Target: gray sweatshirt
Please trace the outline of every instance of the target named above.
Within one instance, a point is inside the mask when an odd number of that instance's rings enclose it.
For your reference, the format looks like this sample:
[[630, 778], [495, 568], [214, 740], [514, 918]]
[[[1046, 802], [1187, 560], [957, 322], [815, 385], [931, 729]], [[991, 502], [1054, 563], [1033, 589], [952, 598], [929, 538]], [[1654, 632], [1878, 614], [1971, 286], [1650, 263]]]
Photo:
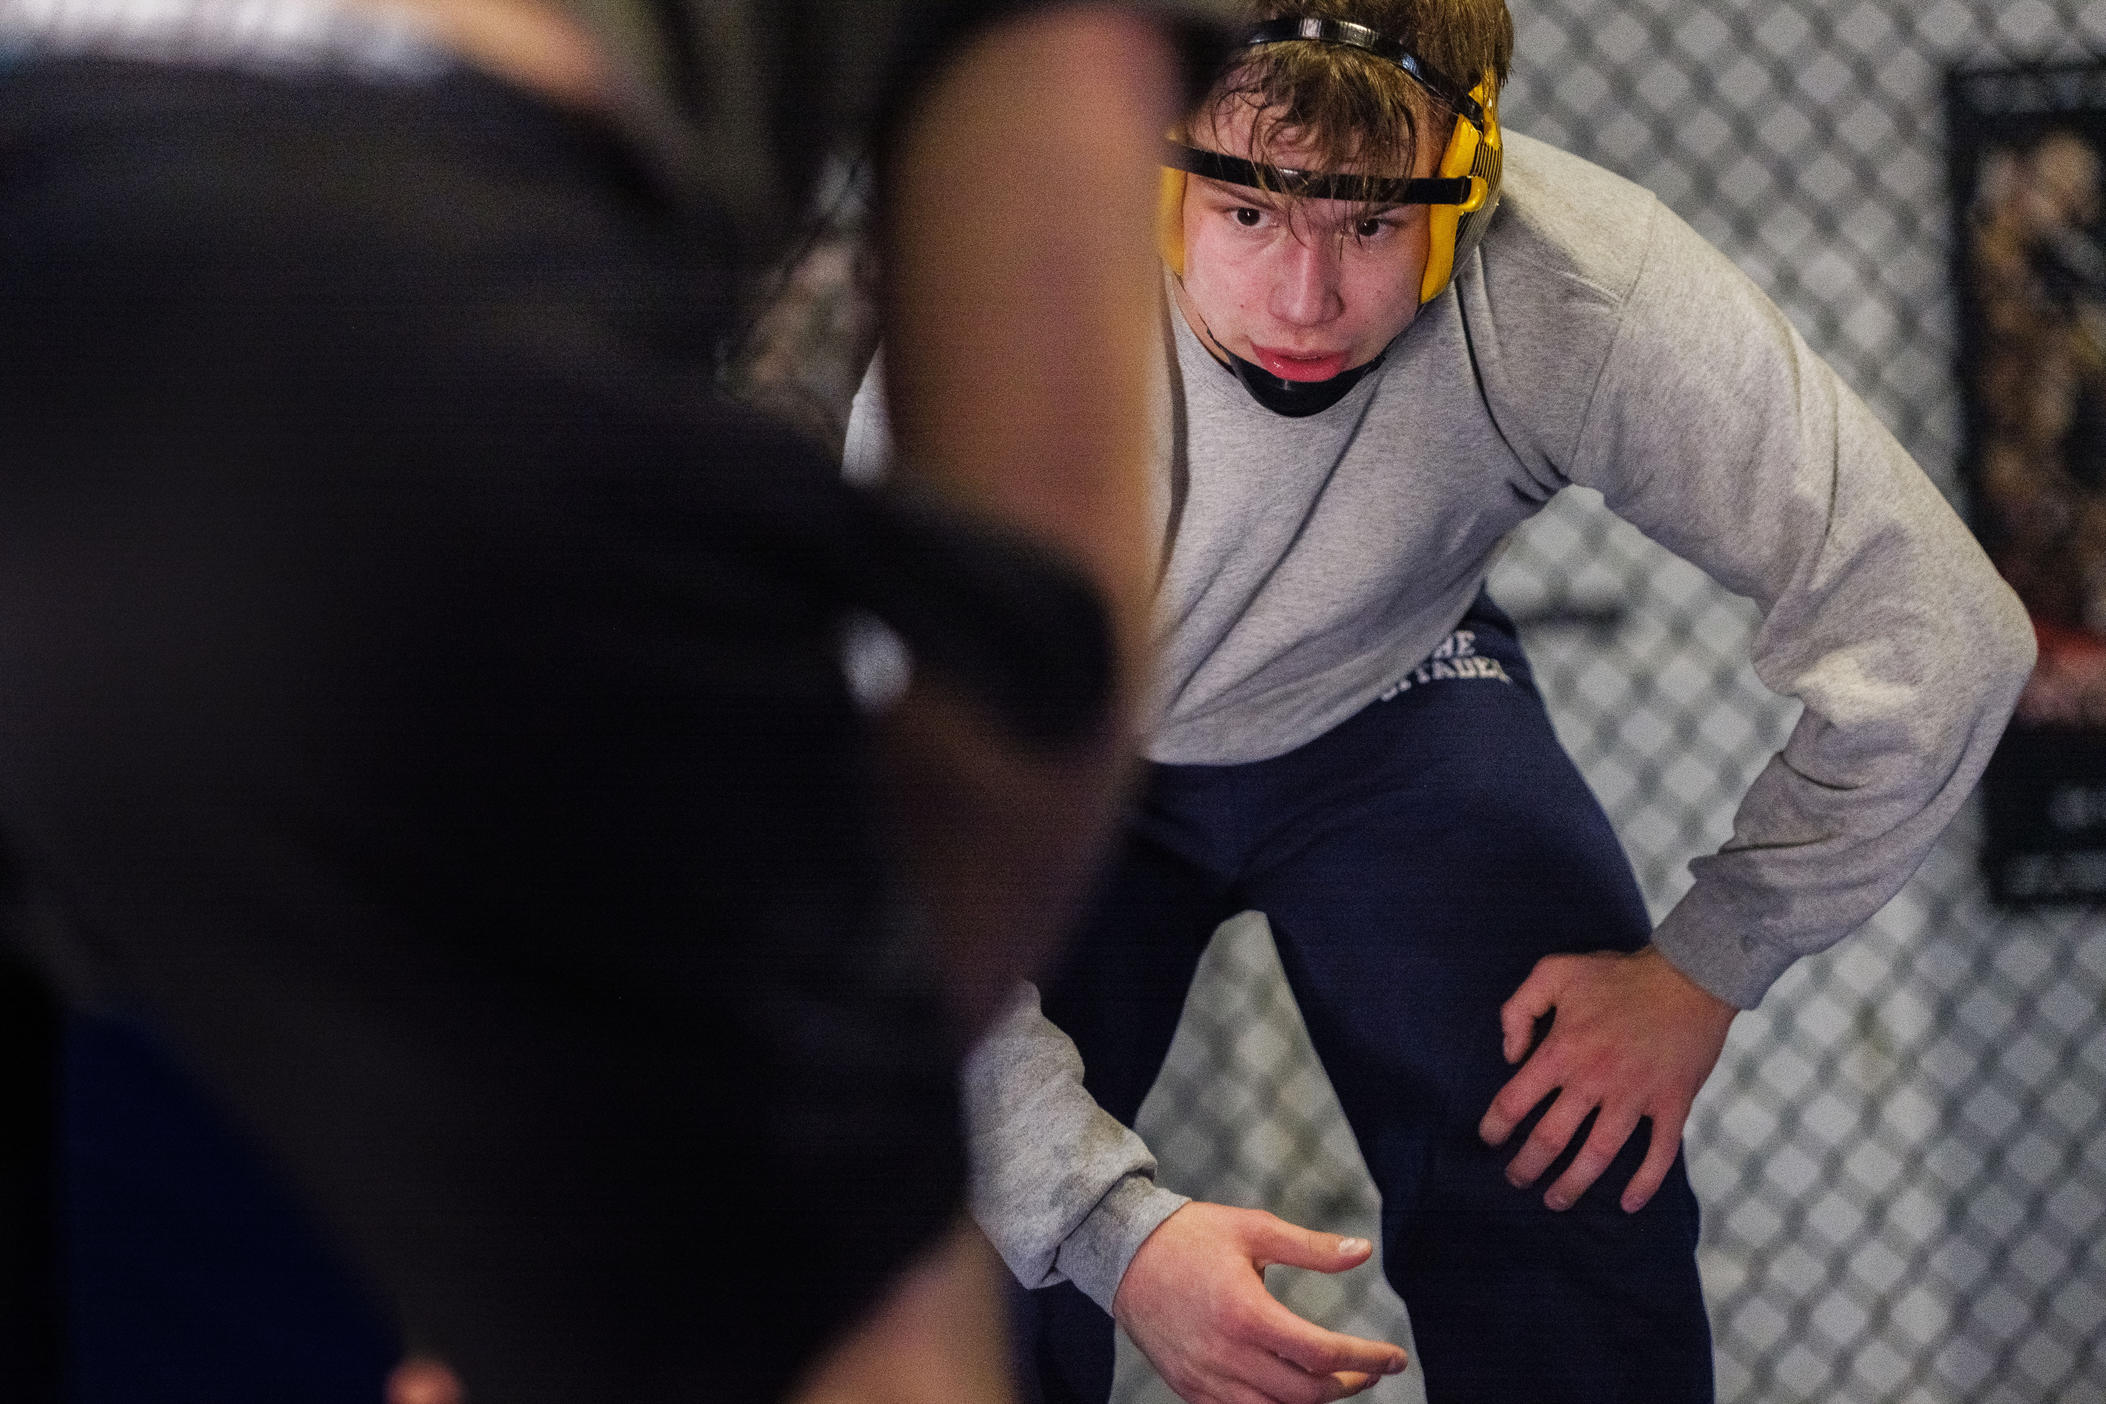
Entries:
[[[1396, 343], [1383, 367], [1326, 412], [1287, 420], [1257, 406], [1172, 312], [1158, 506], [1166, 549], [1159, 594], [1159, 716], [1147, 754], [1164, 763], [1254, 762], [1302, 746], [1371, 702], [1456, 627], [1506, 534], [1568, 484], [1597, 488], [1614, 511], [1763, 610], [1752, 661], [1764, 684], [1805, 704], [1787, 744], [1749, 787], [1723, 849], [1692, 864], [1694, 885], [1657, 927], [1654, 944], [1700, 986], [1750, 1008], [1791, 962], [1854, 931], [1901, 887], [1977, 780], [2033, 662], [2026, 614], [1953, 512], [1897, 442], [1750, 281], [1642, 188], [1542, 143], [1509, 133], [1504, 201], [1474, 260]], [[1106, 1306], [1132, 1251], [1183, 1200], [1153, 1185], [1153, 1161], [1130, 1131], [1115, 1136], [1078, 1109], [1047, 1115], [1049, 1097], [1083, 1098], [1073, 1047], [1036, 1013], [1035, 998], [1022, 1005], [970, 1067], [979, 1218], [1027, 1285], [1069, 1278]], [[859, 398], [847, 445], [853, 470], [884, 456], [881, 390], [873, 379]]]

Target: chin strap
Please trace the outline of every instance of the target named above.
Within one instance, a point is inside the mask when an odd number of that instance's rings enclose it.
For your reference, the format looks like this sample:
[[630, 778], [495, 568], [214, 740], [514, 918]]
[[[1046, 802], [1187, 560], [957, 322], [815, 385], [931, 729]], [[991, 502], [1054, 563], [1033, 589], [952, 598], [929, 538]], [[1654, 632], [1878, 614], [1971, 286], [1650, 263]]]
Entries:
[[1279, 377], [1227, 349], [1201, 321], [1204, 340], [1210, 351], [1262, 407], [1283, 417], [1298, 418], [1317, 414], [1337, 404], [1367, 376], [1382, 365], [1388, 353], [1388, 346], [1366, 363], [1322, 380], [1298, 381]]
[[1339, 402], [1364, 378], [1382, 364], [1383, 355], [1329, 378], [1316, 381], [1296, 381], [1273, 375], [1261, 367], [1222, 348], [1229, 361], [1228, 368], [1262, 406], [1283, 417], [1298, 418], [1322, 412]]

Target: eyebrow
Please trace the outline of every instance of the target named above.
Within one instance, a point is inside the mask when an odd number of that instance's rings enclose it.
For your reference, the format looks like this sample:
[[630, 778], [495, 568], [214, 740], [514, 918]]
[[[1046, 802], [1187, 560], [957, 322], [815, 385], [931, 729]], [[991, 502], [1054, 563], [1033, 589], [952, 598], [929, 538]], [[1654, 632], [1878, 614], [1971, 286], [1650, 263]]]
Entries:
[[[1284, 192], [1248, 187], [1201, 177], [1199, 189], [1222, 200], [1281, 213], [1312, 198]], [[1356, 211], [1347, 219], [1362, 219], [1406, 211], [1415, 207], [1411, 204], [1353, 199], [1338, 202], [1352, 205]]]

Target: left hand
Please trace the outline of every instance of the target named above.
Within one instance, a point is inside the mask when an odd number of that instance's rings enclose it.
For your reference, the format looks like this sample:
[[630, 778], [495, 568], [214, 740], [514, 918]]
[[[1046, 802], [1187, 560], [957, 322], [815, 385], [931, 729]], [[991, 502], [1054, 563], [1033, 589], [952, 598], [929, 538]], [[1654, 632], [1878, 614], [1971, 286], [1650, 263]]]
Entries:
[[[1570, 1208], [1608, 1167], [1644, 1117], [1653, 1121], [1648, 1155], [1621, 1195], [1621, 1208], [1634, 1213], [1657, 1192], [1673, 1163], [1691, 1105], [1719, 1056], [1736, 1009], [1700, 987], [1649, 946], [1635, 953], [1606, 952], [1545, 957], [1499, 1011], [1507, 1062], [1527, 1061], [1494, 1098], [1478, 1129], [1488, 1145], [1502, 1145], [1531, 1110], [1554, 1091], [1558, 1094], [1508, 1168], [1508, 1179], [1517, 1186], [1532, 1185], [1567, 1148], [1590, 1113], [1600, 1110], [1591, 1133], [1571, 1165], [1545, 1193], [1544, 1202], [1555, 1211]], [[1528, 1052], [1535, 1021], [1555, 1011], [1555, 1019], [1539, 1046]]]

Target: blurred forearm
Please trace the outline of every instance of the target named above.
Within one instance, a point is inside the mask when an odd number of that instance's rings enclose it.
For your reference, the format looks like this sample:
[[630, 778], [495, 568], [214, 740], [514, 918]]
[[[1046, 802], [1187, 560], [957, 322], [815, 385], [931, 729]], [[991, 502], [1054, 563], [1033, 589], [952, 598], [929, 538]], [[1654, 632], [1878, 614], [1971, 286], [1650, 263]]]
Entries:
[[998, 26], [968, 47], [939, 75], [901, 134], [890, 174], [886, 306], [888, 372], [901, 471], [1031, 533], [1084, 569], [1112, 609], [1128, 697], [1134, 696], [1146, 636], [1152, 553], [1146, 521], [1147, 379], [1160, 297], [1150, 231], [1156, 188], [1155, 148], [1180, 91], [1172, 45], [1153, 23], [1111, 7], [1073, 5]]
[[1013, 1398], [1000, 1262], [971, 1223], [961, 1220], [949, 1234], [909, 1267], [865, 1317], [817, 1365], [788, 1404], [1008, 1404]]
[[1154, 149], [1180, 89], [1171, 42], [1151, 23], [1110, 7], [1075, 6], [1039, 13], [983, 34], [941, 73], [902, 132], [892, 163], [886, 265], [887, 362], [899, 473], [1030, 535], [1082, 571], [1108, 605], [1118, 654], [1115, 710], [1101, 735], [1048, 752], [1013, 744], [983, 714], [934, 685], [919, 685], [887, 723], [895, 823], [968, 1028], [982, 1028], [1014, 980], [1035, 972], [1061, 934], [1088, 882], [1130, 764], [1132, 707], [1143, 686], [1153, 559], [1147, 516], [1147, 389], [1160, 297], [1150, 229], [1155, 193]]

